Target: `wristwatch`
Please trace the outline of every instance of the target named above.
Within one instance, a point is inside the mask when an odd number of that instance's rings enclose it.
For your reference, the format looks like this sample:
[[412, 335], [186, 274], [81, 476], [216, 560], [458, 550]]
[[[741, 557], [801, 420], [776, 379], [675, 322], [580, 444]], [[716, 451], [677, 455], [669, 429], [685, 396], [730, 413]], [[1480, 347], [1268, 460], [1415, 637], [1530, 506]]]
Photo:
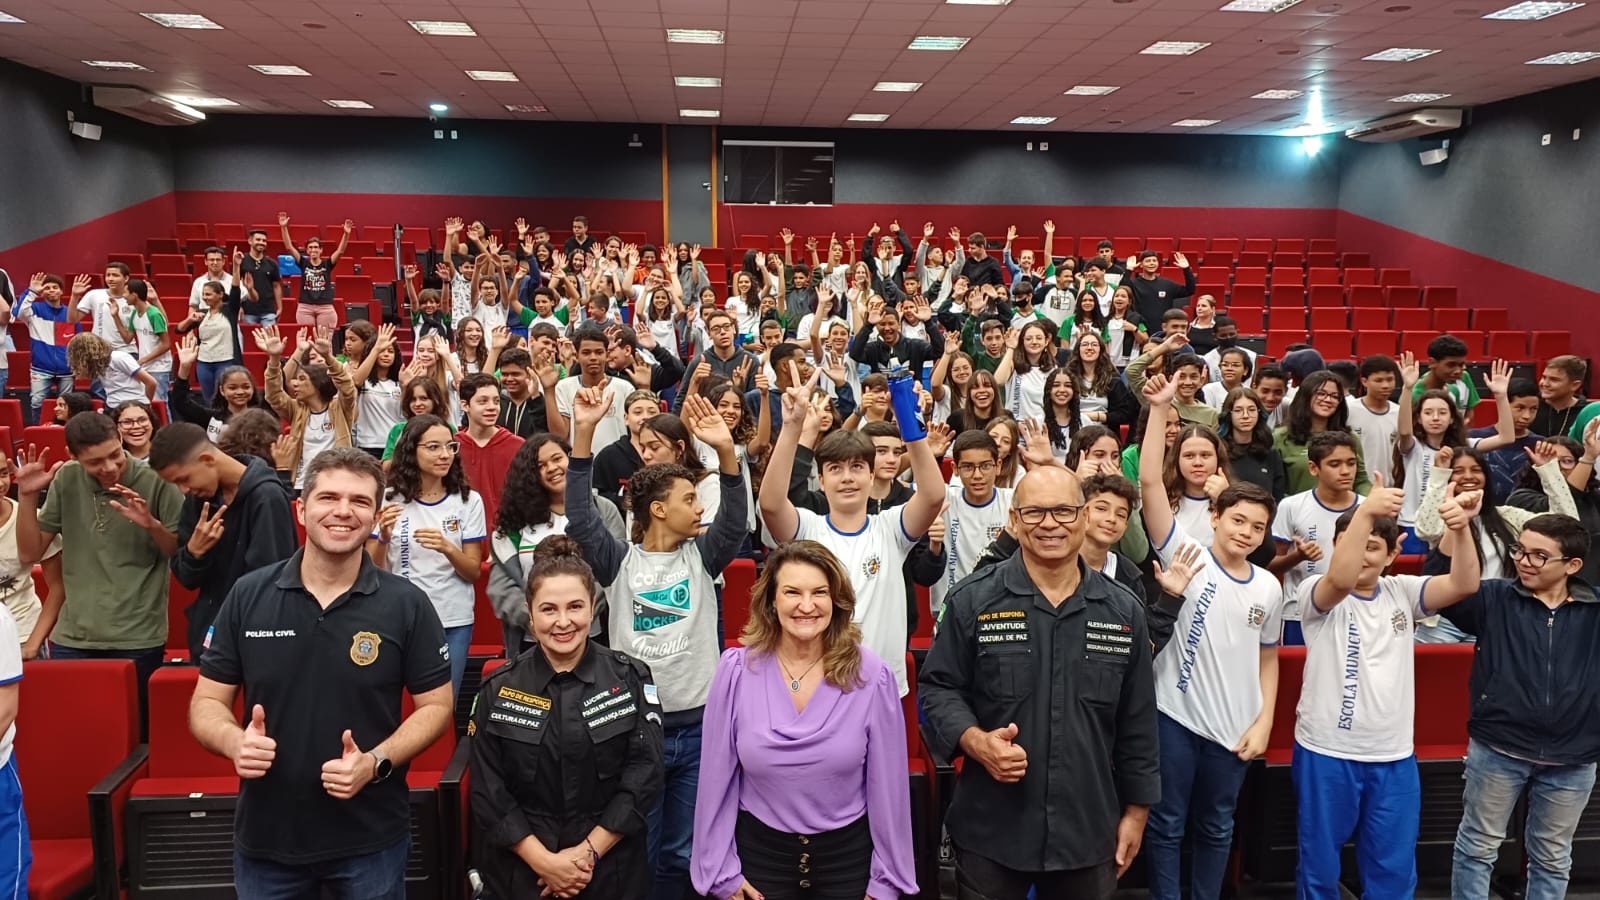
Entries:
[[381, 749], [375, 747], [368, 752], [374, 757], [374, 771], [372, 783], [380, 783], [387, 779], [393, 771], [393, 763]]

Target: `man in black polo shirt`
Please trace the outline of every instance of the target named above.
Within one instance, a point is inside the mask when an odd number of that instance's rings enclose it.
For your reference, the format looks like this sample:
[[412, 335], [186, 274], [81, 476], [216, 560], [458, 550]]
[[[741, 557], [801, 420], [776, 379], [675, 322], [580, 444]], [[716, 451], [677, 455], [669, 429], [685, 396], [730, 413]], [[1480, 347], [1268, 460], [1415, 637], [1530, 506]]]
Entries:
[[[242, 781], [236, 816], [235, 882], [239, 898], [315, 896], [324, 888], [338, 897], [403, 898], [410, 821], [405, 766], [451, 726], [449, 655], [442, 626], [427, 596], [407, 581], [373, 566], [363, 548], [376, 523], [385, 479], [377, 460], [354, 448], [334, 448], [309, 461], [299, 510], [308, 543], [295, 557], [241, 577], [226, 599], [208, 636], [190, 714], [190, 728], [203, 747], [232, 760]], [[234, 697], [242, 685], [251, 718], [242, 729], [232, 715]], [[416, 711], [401, 721], [402, 690], [413, 695]]]
[[274, 325], [282, 312], [283, 287], [277, 261], [267, 254], [267, 235], [264, 230], [254, 229], [249, 234], [249, 251], [239, 264], [240, 279], [245, 275], [252, 276], [241, 309], [240, 322], [249, 325]]

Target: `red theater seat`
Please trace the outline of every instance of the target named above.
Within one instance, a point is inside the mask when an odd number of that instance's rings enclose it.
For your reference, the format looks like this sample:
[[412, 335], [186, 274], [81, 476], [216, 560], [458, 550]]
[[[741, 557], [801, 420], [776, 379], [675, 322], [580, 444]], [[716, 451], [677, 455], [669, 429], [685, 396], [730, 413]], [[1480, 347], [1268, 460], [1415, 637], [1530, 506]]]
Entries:
[[1288, 346], [1297, 343], [1304, 343], [1306, 335], [1305, 331], [1303, 327], [1295, 330], [1281, 330], [1275, 329], [1267, 331], [1267, 338], [1265, 350], [1266, 355], [1281, 360], [1286, 353]]
[[1510, 329], [1509, 311], [1504, 308], [1475, 308], [1472, 313], [1472, 326], [1479, 330], [1490, 332]]
[[1344, 308], [1346, 304], [1345, 291], [1342, 286], [1335, 284], [1322, 284], [1309, 287], [1309, 305], [1313, 307], [1335, 307]]
[[1567, 354], [1571, 352], [1571, 333], [1567, 331], [1535, 331], [1530, 333], [1530, 356], [1537, 360], [1548, 360], [1553, 357]]
[[185, 272], [180, 274], [157, 274], [152, 276], [151, 284], [162, 302], [163, 309], [169, 309], [167, 303], [178, 303], [187, 309], [190, 292], [193, 282], [193, 278]]
[[1318, 330], [1314, 329], [1310, 335], [1312, 345], [1328, 360], [1338, 360], [1349, 359], [1352, 354], [1353, 333], [1349, 330], [1337, 329]]
[[1201, 266], [1196, 269], [1197, 282], [1211, 284], [1227, 284], [1232, 274], [1232, 269], [1228, 266]]
[[189, 274], [188, 261], [181, 253], [157, 253], [150, 256], [151, 275], [185, 275]]
[[1335, 308], [1325, 307], [1320, 308], [1315, 306], [1310, 309], [1310, 329], [1314, 333], [1327, 329], [1345, 329], [1350, 327], [1349, 312], [1344, 306]]
[[1384, 268], [1379, 271], [1379, 284], [1386, 286], [1403, 286], [1411, 284], [1411, 274], [1409, 268]]
[[1270, 238], [1246, 238], [1243, 243], [1242, 252], [1247, 253], [1258, 253], [1271, 254], [1274, 250], [1274, 240]]
[[1237, 262], [1239, 266], [1246, 267], [1259, 267], [1264, 268], [1268, 266], [1270, 262], [1270, 253], [1246, 250], [1239, 253]]
[[1358, 328], [1356, 332], [1355, 355], [1362, 358], [1377, 354], [1392, 356], [1396, 353], [1398, 338], [1397, 332], [1392, 330]]
[[1433, 327], [1431, 314], [1427, 309], [1403, 308], [1392, 310], [1392, 327], [1398, 331], [1422, 331]]
[[1227, 310], [1227, 314], [1235, 320], [1241, 334], [1252, 335], [1264, 334], [1266, 330], [1265, 325], [1264, 310], [1260, 307], [1238, 306], [1230, 306]]
[[1135, 255], [1142, 249], [1143, 242], [1140, 237], [1112, 237], [1114, 254], [1116, 259], [1125, 261], [1127, 257]]
[[1229, 304], [1251, 307], [1262, 307], [1266, 305], [1266, 287], [1261, 284], [1236, 284], [1229, 293]]
[[1433, 307], [1431, 302], [1426, 304], [1432, 313], [1433, 321], [1433, 327], [1440, 332], [1450, 332], [1469, 329], [1470, 309], [1464, 308], [1445, 307], [1441, 308]]
[[1189, 261], [1191, 265], [1198, 266], [1203, 264], [1208, 254], [1207, 247], [1207, 242], [1205, 238], [1191, 237], [1185, 237], [1178, 240], [1177, 251], [1183, 254]]
[[1340, 272], [1337, 268], [1317, 267], [1308, 269], [1308, 285], [1341, 285]]
[[1455, 286], [1428, 286], [1423, 288], [1424, 304], [1432, 308], [1452, 307], [1456, 305], [1458, 292]]
[[137, 278], [142, 278], [148, 273], [143, 253], [130, 251], [126, 252], [112, 252], [107, 255], [107, 263], [122, 262], [130, 268], [130, 277]]
[[1282, 331], [1286, 330], [1304, 332], [1307, 326], [1307, 309], [1301, 305], [1270, 306], [1267, 310], [1269, 331]]
[[1370, 255], [1366, 253], [1356, 252], [1346, 252], [1341, 255], [1341, 265], [1348, 270], [1353, 267], [1358, 268], [1371, 267]]
[[208, 223], [186, 222], [178, 222], [176, 226], [177, 240], [187, 252], [194, 252], [205, 249], [211, 245], [210, 227]]
[[1272, 255], [1272, 265], [1275, 272], [1280, 269], [1289, 270], [1289, 269], [1298, 270], [1302, 268], [1304, 264], [1303, 252], [1285, 252], [1280, 250]]
[[140, 747], [135, 672], [131, 662], [107, 660], [26, 662], [18, 712], [15, 745], [34, 857], [27, 893], [41, 900], [58, 900], [86, 891], [102, 897], [117, 897], [123, 850], [123, 815], [131, 780], [146, 773], [145, 751]]
[[216, 245], [224, 247], [235, 246], [244, 247], [248, 242], [248, 232], [244, 224], [234, 223], [216, 223], [214, 231], [214, 238]]
[[1337, 268], [1339, 264], [1339, 256], [1333, 252], [1325, 252], [1311, 251], [1306, 254], [1306, 262], [1309, 267], [1332, 268]]
[[1514, 331], [1496, 331], [1488, 333], [1488, 354], [1492, 359], [1521, 360], [1530, 358], [1527, 341], [1529, 336], [1524, 332]]
[[1327, 238], [1313, 238], [1308, 241], [1307, 248], [1308, 252], [1337, 253], [1337, 243], [1335, 239]]
[[1234, 271], [1234, 285], [1253, 285], [1266, 286], [1267, 269], [1263, 266], [1241, 266]]
[[1231, 265], [1236, 262], [1241, 246], [1240, 238], [1212, 238], [1207, 253], [1207, 260], [1213, 265]]
[[[1145, 240], [1145, 248], [1157, 252], [1162, 262], [1170, 261], [1177, 249], [1177, 242], [1171, 237], [1150, 237]], [[1191, 260], [1191, 265], [1196, 264]]]
[[1275, 308], [1289, 306], [1301, 307], [1306, 305], [1306, 292], [1303, 286], [1296, 284], [1275, 284], [1269, 290], [1268, 306]]
[[1365, 285], [1378, 285], [1376, 271], [1368, 267], [1351, 267], [1347, 265], [1344, 271], [1344, 284], [1348, 286]]
[[42, 450], [48, 447], [51, 461], [65, 461], [70, 459], [64, 435], [65, 427], [52, 425], [31, 426], [21, 429], [23, 446], [32, 445]]
[[145, 244], [145, 251], [147, 255], [164, 254], [176, 254], [181, 255], [183, 251], [179, 241], [173, 238], [147, 238]]
[[1438, 335], [1430, 329], [1422, 331], [1405, 331], [1401, 333], [1401, 344], [1400, 348], [1402, 352], [1411, 352], [1416, 356], [1419, 362], [1425, 362], [1427, 358], [1427, 346]]
[[1348, 295], [1349, 305], [1353, 307], [1382, 307], [1387, 308], [1382, 288], [1375, 285], [1350, 285], [1348, 289]]
[[1413, 286], [1389, 286], [1384, 289], [1386, 298], [1391, 307], [1397, 308], [1406, 307], [1416, 307], [1421, 305], [1421, 288]]
[[1473, 330], [1462, 330], [1451, 332], [1466, 344], [1468, 351], [1468, 360], [1485, 359], [1485, 332]]
[[1285, 237], [1276, 239], [1275, 244], [1275, 252], [1282, 253], [1299, 253], [1303, 254], [1306, 250], [1306, 240], [1303, 238], [1290, 238]]
[[749, 616], [752, 593], [757, 576], [756, 564], [751, 559], [736, 559], [724, 572], [724, 585], [722, 594], [724, 641], [734, 641], [742, 633]]

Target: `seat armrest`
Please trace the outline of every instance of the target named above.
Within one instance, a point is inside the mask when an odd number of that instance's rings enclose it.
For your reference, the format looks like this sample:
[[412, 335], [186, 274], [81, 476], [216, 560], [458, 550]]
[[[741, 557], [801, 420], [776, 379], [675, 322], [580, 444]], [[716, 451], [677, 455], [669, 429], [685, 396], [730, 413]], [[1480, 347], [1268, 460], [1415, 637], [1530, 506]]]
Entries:
[[953, 762], [939, 755], [934, 749], [934, 744], [929, 738], [929, 726], [925, 723], [919, 723], [919, 728], [922, 738], [922, 748], [933, 765], [936, 772], [942, 775], [953, 774], [954, 770]]
[[135, 782], [148, 774], [148, 745], [141, 744], [109, 773], [90, 789], [88, 795], [91, 844], [94, 858], [94, 881], [96, 895], [100, 897], [118, 897], [121, 892], [123, 856], [123, 814], [128, 797]]
[[443, 883], [447, 887], [465, 884], [466, 811], [464, 789], [471, 753], [470, 749], [471, 737], [464, 737], [458, 743], [450, 760], [438, 781], [438, 798], [441, 834], [444, 852], [442, 861]]

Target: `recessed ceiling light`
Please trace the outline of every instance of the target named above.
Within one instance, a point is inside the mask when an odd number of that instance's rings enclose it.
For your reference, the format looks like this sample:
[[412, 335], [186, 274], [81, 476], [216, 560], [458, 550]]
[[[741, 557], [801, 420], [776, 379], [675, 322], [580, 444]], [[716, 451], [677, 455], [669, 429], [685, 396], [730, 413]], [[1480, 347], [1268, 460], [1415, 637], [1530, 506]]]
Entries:
[[716, 88], [721, 87], [722, 81], [720, 77], [676, 76], [673, 81], [677, 87], [699, 87]]
[[429, 105], [429, 110], [434, 113], [443, 113], [447, 112], [449, 108], [447, 104], [435, 102]]
[[1048, 125], [1056, 121], [1056, 117], [1052, 116], [1020, 116], [1012, 119], [1009, 124], [1018, 125], [1033, 125], [1037, 126]]
[[1435, 49], [1401, 48], [1391, 48], [1363, 57], [1364, 60], [1373, 61], [1406, 62], [1417, 60], [1441, 52]]
[[467, 22], [453, 21], [427, 20], [408, 20], [409, 24], [418, 32], [425, 35], [442, 36], [477, 36], [475, 31]]
[[342, 109], [370, 109], [374, 108], [368, 101], [348, 99], [341, 100], [331, 99], [322, 101], [327, 105], [333, 108]]
[[198, 109], [178, 101], [157, 95], [153, 99], [154, 102], [173, 108], [195, 120], [206, 120], [206, 115]]
[[691, 118], [720, 118], [720, 110], [704, 109], [680, 108], [679, 113], [680, 117]]
[[881, 122], [885, 121], [889, 118], [888, 114], [871, 114], [857, 113], [849, 116], [847, 121], [856, 122]]
[[1485, 15], [1481, 18], [1493, 20], [1503, 20], [1526, 21], [1543, 19], [1584, 6], [1584, 2], [1521, 2]]
[[1262, 91], [1253, 95], [1251, 99], [1283, 100], [1301, 97], [1304, 91], [1288, 89], [1272, 89]]
[[912, 50], [957, 51], [964, 47], [970, 39], [965, 37], [941, 36], [917, 36], [909, 44], [907, 49]]
[[204, 108], [221, 107], [231, 107], [240, 106], [237, 102], [228, 98], [197, 95], [169, 94], [167, 98], [192, 107]]
[[914, 92], [920, 88], [923, 83], [919, 82], [897, 82], [886, 81], [877, 83], [872, 90], [879, 92]]
[[1412, 11], [1412, 6], [1408, 5], [1391, 5], [1383, 8], [1383, 12], [1394, 14]]
[[300, 27], [310, 30], [326, 30], [327, 27], [325, 23], [313, 21], [301, 22]]
[[1175, 127], [1198, 128], [1211, 126], [1219, 123], [1222, 120], [1212, 119], [1189, 118], [1176, 121], [1170, 124]]
[[1139, 52], [1143, 54], [1150, 55], [1190, 55], [1210, 46], [1210, 42], [1164, 41], [1157, 41]]
[[178, 13], [140, 13], [140, 15], [152, 21], [169, 28], [214, 30], [222, 30], [221, 26], [203, 15]]
[[506, 104], [505, 108], [508, 112], [519, 113], [547, 113], [548, 109], [544, 105], [524, 104]]
[[968, 5], [999, 6], [1008, 5], [1012, 0], [946, 0], [947, 3], [953, 5]]
[[145, 67], [136, 63], [125, 61], [101, 60], [82, 60], [83, 63], [92, 67], [109, 70], [146, 71], [150, 71]]
[[501, 82], [518, 82], [518, 78], [513, 72], [494, 70], [465, 70], [465, 74], [474, 81]]
[[1098, 96], [1110, 94], [1118, 90], [1120, 86], [1084, 85], [1076, 85], [1064, 92], [1064, 95], [1085, 96]]
[[1427, 103], [1453, 96], [1448, 93], [1439, 93], [1418, 92], [1409, 93], [1389, 98], [1389, 102], [1402, 103]]
[[4, 12], [0, 12], [0, 23], [7, 24], [23, 24], [26, 22], [22, 19]]
[[1302, 0], [1234, 0], [1221, 7], [1220, 11], [1252, 12], [1261, 13], [1275, 13], [1296, 5]]
[[725, 40], [725, 32], [718, 30], [696, 29], [670, 29], [666, 29], [667, 41], [674, 43], [705, 44], [723, 44]]
[[1568, 51], [1554, 53], [1536, 59], [1530, 60], [1525, 64], [1550, 65], [1568, 65], [1577, 64], [1600, 58], [1600, 52], [1576, 51]]
[[251, 65], [250, 68], [264, 75], [279, 76], [311, 76], [308, 71], [298, 66], [292, 65]]
[[1326, 122], [1308, 122], [1279, 132], [1282, 136], [1300, 137], [1315, 136], [1336, 133], [1343, 130], [1342, 126]]

